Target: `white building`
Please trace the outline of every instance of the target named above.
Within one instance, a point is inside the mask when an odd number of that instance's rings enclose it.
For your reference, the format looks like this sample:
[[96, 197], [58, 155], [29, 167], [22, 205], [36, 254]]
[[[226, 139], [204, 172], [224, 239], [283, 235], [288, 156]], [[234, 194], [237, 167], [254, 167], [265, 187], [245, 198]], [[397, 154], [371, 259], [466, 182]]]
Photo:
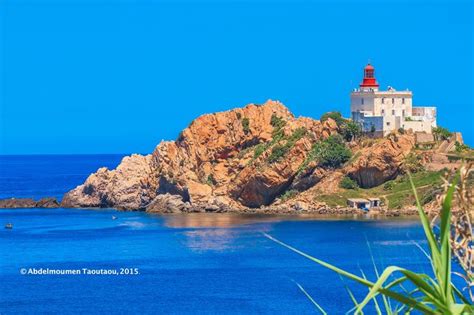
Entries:
[[376, 80], [374, 74], [374, 67], [369, 64], [364, 68], [364, 77], [359, 89], [355, 89], [351, 94], [351, 107], [352, 119], [360, 124], [364, 132], [371, 132], [378, 136], [384, 136], [395, 130], [402, 128], [406, 131], [410, 129], [415, 132], [422, 132], [431, 133], [432, 127], [436, 127], [436, 107], [413, 107], [412, 102], [412, 92], [408, 90], [404, 91], [396, 91], [393, 87], [388, 87], [387, 91], [379, 91], [379, 85]]

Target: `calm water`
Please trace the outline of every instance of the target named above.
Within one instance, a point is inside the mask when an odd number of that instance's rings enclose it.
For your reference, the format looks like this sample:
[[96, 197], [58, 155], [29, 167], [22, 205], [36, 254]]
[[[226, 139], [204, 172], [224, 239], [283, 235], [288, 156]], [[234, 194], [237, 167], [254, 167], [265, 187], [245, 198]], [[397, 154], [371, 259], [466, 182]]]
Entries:
[[[371, 276], [373, 272], [370, 249], [379, 268], [393, 264], [430, 273], [424, 257], [413, 241], [425, 246], [422, 231], [417, 221], [410, 220], [382, 221], [318, 220], [308, 218], [229, 215], [225, 214], [157, 215], [109, 210], [30, 209], [12, 210], [0, 210], [0, 223], [14, 222], [13, 230], [0, 229], [0, 314], [36, 313], [140, 313], [245, 314], [303, 314], [315, 312], [315, 308], [298, 289], [293, 281], [300, 283], [330, 314], [342, 314], [353, 306], [344, 289], [344, 284], [337, 275], [276, 244], [261, 235], [266, 232], [306, 252], [357, 273], [361, 269]], [[60, 196], [81, 182], [100, 166], [114, 167], [122, 156], [54, 156], [0, 157], [0, 198], [13, 196], [20, 197]], [[20, 268], [79, 269], [106, 269], [137, 268], [139, 275], [21, 275]], [[360, 297], [367, 291], [355, 284], [350, 287]]]

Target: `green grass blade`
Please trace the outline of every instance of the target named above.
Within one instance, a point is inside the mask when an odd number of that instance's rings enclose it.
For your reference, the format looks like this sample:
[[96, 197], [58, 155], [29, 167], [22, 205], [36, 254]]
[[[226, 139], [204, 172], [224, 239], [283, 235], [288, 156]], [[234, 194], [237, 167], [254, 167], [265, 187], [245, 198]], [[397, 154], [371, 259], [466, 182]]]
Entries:
[[442, 267], [441, 256], [440, 250], [438, 246], [438, 243], [432, 230], [430, 222], [421, 205], [411, 174], [409, 174], [410, 183], [415, 197], [417, 208], [422, 225], [425, 235], [427, 239], [431, 254], [432, 259], [432, 265], [433, 271], [439, 282], [442, 278], [441, 271]]
[[[319, 259], [313, 257], [305, 253], [300, 251], [293, 247], [282, 242], [266, 233], [263, 233], [266, 237], [280, 245], [289, 249], [296, 253], [329, 269], [345, 277], [360, 283], [370, 288], [374, 286], [374, 283], [351, 273], [334, 266]], [[379, 292], [414, 309], [421, 311], [426, 314], [436, 314], [433, 310], [416, 299], [398, 293], [385, 288], [380, 288]]]
[[297, 286], [304, 294], [312, 303], [312, 304], [316, 306], [316, 307], [323, 315], [327, 315], [327, 314], [324, 310], [311, 296], [299, 283], [295, 282], [295, 283]]
[[383, 288], [383, 285], [394, 272], [400, 272], [405, 275], [407, 279], [408, 279], [412, 282], [428, 297], [430, 301], [432, 300], [434, 304], [439, 304], [442, 308], [442, 304], [439, 303], [439, 297], [436, 291], [423, 280], [424, 275], [419, 275], [402, 268], [394, 266], [390, 266], [385, 269], [380, 276], [365, 298], [359, 305], [359, 309], [362, 309], [373, 297], [377, 295], [379, 291]]
[[450, 238], [451, 216], [451, 205], [457, 179], [449, 186], [442, 208], [440, 228], [441, 259], [442, 267], [442, 276], [443, 276], [441, 284], [443, 288], [444, 296], [448, 305], [454, 302], [452, 297], [451, 282], [451, 251]]
[[[373, 300], [377, 313], [377, 314], [381, 315], [383, 314], [380, 307], [376, 296], [374, 296], [372, 300]], [[387, 306], [389, 305], [385, 304], [386, 312], [387, 315], [391, 315], [391, 309]], [[364, 272], [361, 269], [361, 273], [364, 279], [368, 279], [367, 278]], [[378, 272], [376, 271], [377, 276], [378, 276]], [[356, 307], [359, 307], [359, 305], [356, 305]]]

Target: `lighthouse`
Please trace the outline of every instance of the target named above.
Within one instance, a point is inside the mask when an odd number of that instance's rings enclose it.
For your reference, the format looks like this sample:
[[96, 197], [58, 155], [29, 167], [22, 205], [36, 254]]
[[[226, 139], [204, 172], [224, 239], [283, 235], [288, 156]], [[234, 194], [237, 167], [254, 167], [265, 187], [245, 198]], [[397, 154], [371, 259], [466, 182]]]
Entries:
[[363, 74], [363, 80], [360, 85], [359, 84], [361, 90], [369, 90], [378, 91], [379, 85], [376, 80], [375, 75], [375, 68], [369, 63], [365, 66]]
[[436, 127], [436, 107], [432, 106], [412, 107], [412, 93], [410, 90], [398, 91], [389, 86], [385, 91], [379, 90], [379, 85], [375, 77], [375, 67], [369, 63], [363, 68], [363, 78], [358, 89], [354, 89], [350, 96], [350, 103], [352, 116], [353, 120], [361, 125], [362, 130], [375, 136], [384, 136], [393, 131], [401, 129], [417, 132], [431, 133], [432, 127]]

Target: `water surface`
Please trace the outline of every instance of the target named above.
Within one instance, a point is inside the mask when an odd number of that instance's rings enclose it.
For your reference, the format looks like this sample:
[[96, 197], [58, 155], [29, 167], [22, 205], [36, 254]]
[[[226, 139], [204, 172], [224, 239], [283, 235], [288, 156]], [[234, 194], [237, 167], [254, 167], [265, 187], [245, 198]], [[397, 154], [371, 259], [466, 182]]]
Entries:
[[[294, 282], [300, 283], [330, 314], [342, 314], [352, 306], [341, 281], [337, 275], [278, 245], [263, 236], [263, 231], [317, 257], [357, 273], [364, 270], [369, 276], [373, 276], [372, 254], [379, 268], [393, 264], [419, 271], [430, 272], [428, 262], [413, 242], [426, 246], [420, 224], [415, 220], [324, 220], [307, 217], [217, 214], [155, 215], [139, 212], [118, 212], [113, 210], [47, 209], [8, 209], [0, 211], [0, 223], [12, 222], [15, 227], [11, 230], [0, 228], [0, 314], [48, 313], [53, 314], [82, 313], [96, 314], [113, 313], [223, 314], [300, 314], [313, 313], [315, 308], [298, 289]], [[87, 176], [101, 166], [115, 167], [122, 156], [0, 156], [0, 197], [23, 197], [60, 196], [68, 190], [83, 182]], [[105, 269], [138, 268], [139, 275], [21, 275], [20, 268], [79, 269]], [[351, 285], [355, 294], [361, 298], [367, 291], [358, 285]]]

